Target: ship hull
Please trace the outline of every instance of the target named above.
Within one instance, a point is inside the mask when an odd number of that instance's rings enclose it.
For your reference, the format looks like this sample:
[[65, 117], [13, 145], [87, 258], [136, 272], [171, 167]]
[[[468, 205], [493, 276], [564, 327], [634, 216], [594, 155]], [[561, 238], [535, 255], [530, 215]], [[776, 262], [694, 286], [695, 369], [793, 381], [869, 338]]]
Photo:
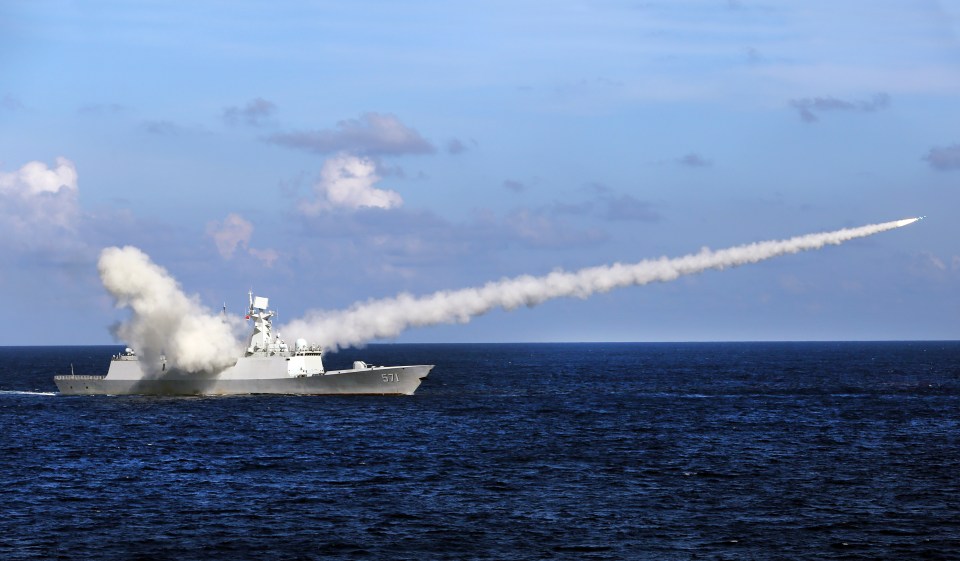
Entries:
[[132, 379], [113, 379], [109, 377], [74, 375], [56, 376], [54, 380], [62, 395], [232, 395], [255, 394], [322, 395], [412, 395], [422, 381], [430, 372], [432, 365], [381, 367], [367, 369], [334, 371], [310, 376], [261, 378], [192, 377], [171, 375], [164, 377]]

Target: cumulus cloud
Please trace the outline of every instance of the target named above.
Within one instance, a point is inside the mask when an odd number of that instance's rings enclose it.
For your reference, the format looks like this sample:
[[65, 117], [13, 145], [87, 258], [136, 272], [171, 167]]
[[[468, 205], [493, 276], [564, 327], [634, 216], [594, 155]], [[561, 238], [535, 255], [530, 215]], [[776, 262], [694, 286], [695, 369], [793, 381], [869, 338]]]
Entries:
[[339, 121], [334, 129], [280, 133], [269, 136], [266, 140], [282, 146], [304, 150], [319, 154], [346, 152], [368, 155], [392, 155], [433, 153], [436, 149], [415, 130], [405, 125], [394, 115], [369, 112], [359, 118]]
[[252, 100], [242, 107], [237, 107], [233, 106], [226, 108], [223, 112], [222, 118], [227, 124], [232, 125], [244, 124], [256, 127], [263, 125], [276, 112], [276, 104], [267, 100], [259, 97]]
[[402, 197], [395, 191], [380, 189], [373, 187], [380, 179], [374, 162], [369, 159], [346, 154], [340, 154], [325, 161], [320, 173], [320, 180], [313, 186], [316, 197], [313, 201], [302, 201], [299, 208], [302, 213], [308, 215], [316, 215], [322, 212], [340, 208], [353, 210], [365, 207], [388, 209], [403, 205]]
[[954, 144], [949, 146], [932, 148], [923, 158], [933, 168], [939, 171], [947, 171], [960, 169], [960, 144]]
[[79, 216], [78, 195], [78, 176], [74, 163], [66, 158], [57, 157], [55, 167], [48, 167], [45, 163], [37, 161], [28, 162], [15, 172], [0, 172], [0, 230], [8, 242], [12, 241], [26, 247], [36, 247], [50, 244], [50, 236], [74, 231]]
[[834, 111], [840, 111], [870, 113], [878, 111], [887, 107], [890, 101], [890, 96], [885, 93], [878, 93], [869, 100], [851, 101], [843, 100], [832, 97], [822, 97], [795, 99], [790, 101], [790, 105], [797, 110], [802, 121], [812, 123], [819, 121], [818, 113]]
[[243, 248], [246, 253], [263, 262], [266, 266], [271, 267], [279, 257], [279, 253], [273, 249], [261, 249], [250, 247], [249, 245], [254, 229], [252, 223], [236, 213], [231, 213], [222, 221], [211, 221], [207, 227], [207, 233], [213, 240], [221, 257], [227, 260], [232, 259], [238, 248]]
[[75, 166], [70, 160], [59, 156], [56, 160], [57, 167], [52, 169], [42, 162], [34, 161], [27, 163], [16, 172], [10, 173], [0, 173], [0, 192], [7, 194], [18, 194], [26, 197], [33, 196], [43, 193], [55, 193], [63, 189], [70, 191], [76, 191], [78, 178]]
[[213, 221], [208, 224], [207, 232], [213, 239], [220, 255], [225, 259], [231, 259], [239, 246], [248, 247], [253, 230], [252, 224], [239, 215], [231, 213], [221, 222]]

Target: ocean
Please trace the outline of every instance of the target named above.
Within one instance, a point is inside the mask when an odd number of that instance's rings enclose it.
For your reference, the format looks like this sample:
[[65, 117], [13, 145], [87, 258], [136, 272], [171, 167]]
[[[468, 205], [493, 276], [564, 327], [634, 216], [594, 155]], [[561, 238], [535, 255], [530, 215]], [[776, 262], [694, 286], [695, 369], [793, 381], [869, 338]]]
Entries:
[[328, 368], [344, 367], [356, 358], [377, 364], [437, 364], [414, 397], [258, 396], [172, 398], [57, 395], [51, 376], [58, 373], [104, 373], [117, 347], [0, 347], [0, 560], [373, 559], [603, 559], [960, 559], [960, 342], [825, 343], [515, 344], [376, 345], [329, 355]]

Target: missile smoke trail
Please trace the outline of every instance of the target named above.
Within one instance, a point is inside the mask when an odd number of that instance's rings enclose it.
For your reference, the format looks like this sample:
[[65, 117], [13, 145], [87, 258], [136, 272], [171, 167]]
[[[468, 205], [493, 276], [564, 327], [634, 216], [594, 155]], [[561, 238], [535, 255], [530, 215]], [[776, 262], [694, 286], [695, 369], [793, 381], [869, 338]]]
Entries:
[[[306, 337], [330, 350], [396, 336], [411, 327], [468, 321], [495, 308], [513, 309], [522, 305], [534, 306], [553, 298], [574, 296], [582, 298], [621, 287], [671, 281], [681, 276], [753, 263], [785, 254], [821, 248], [912, 224], [920, 218], [909, 218], [885, 223], [791, 238], [786, 240], [759, 242], [716, 251], [705, 249], [698, 253], [670, 259], [665, 257], [631, 264], [617, 264], [582, 269], [575, 272], [557, 271], [541, 277], [525, 276], [488, 283], [482, 287], [439, 292], [423, 297], [401, 294], [393, 298], [363, 302], [341, 311], [310, 311], [303, 319], [292, 321], [284, 327], [284, 332]], [[130, 307], [131, 317], [113, 328], [114, 336], [136, 348], [145, 369], [159, 376], [161, 372], [161, 355], [165, 355], [170, 368], [182, 371], [214, 373], [234, 364], [243, 351], [241, 336], [246, 324], [237, 317], [222, 317], [201, 305], [197, 296], [187, 296], [173, 277], [136, 247], [108, 247], [101, 252], [98, 268], [104, 286], [114, 298], [118, 307]]]
[[723, 269], [761, 261], [782, 255], [821, 248], [912, 224], [921, 218], [909, 218], [885, 223], [800, 236], [784, 240], [758, 242], [715, 251], [705, 248], [698, 253], [670, 259], [664, 257], [631, 264], [619, 264], [587, 268], [574, 272], [557, 271], [541, 277], [527, 275], [488, 283], [481, 287], [439, 292], [419, 298], [405, 293], [392, 298], [357, 303], [347, 310], [335, 311], [311, 311], [302, 319], [292, 321], [284, 327], [284, 331], [306, 337], [331, 350], [365, 343], [375, 339], [395, 337], [408, 328], [455, 322], [464, 323], [495, 308], [511, 310], [522, 305], [531, 307], [557, 297], [585, 297], [616, 288], [671, 281], [681, 276], [695, 274], [712, 269]]

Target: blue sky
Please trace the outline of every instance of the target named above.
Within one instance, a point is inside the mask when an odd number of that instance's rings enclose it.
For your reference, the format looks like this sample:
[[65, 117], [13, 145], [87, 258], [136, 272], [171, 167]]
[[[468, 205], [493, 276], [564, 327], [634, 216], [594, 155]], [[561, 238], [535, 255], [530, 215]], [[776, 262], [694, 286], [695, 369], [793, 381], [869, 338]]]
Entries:
[[359, 300], [472, 286], [506, 277], [658, 257], [923, 215], [927, 221], [845, 245], [734, 269], [509, 312], [495, 311], [466, 324], [413, 329], [400, 342], [956, 339], [960, 330], [960, 129], [960, 5], [956, 2], [717, 2], [195, 2], [3, 2], [0, 13], [0, 288], [6, 299], [0, 345], [113, 343], [109, 326], [124, 318], [100, 283], [95, 264], [103, 247], [132, 245], [142, 249], [210, 307], [242, 312], [248, 289], [269, 296], [283, 321], [313, 309], [341, 309]]

